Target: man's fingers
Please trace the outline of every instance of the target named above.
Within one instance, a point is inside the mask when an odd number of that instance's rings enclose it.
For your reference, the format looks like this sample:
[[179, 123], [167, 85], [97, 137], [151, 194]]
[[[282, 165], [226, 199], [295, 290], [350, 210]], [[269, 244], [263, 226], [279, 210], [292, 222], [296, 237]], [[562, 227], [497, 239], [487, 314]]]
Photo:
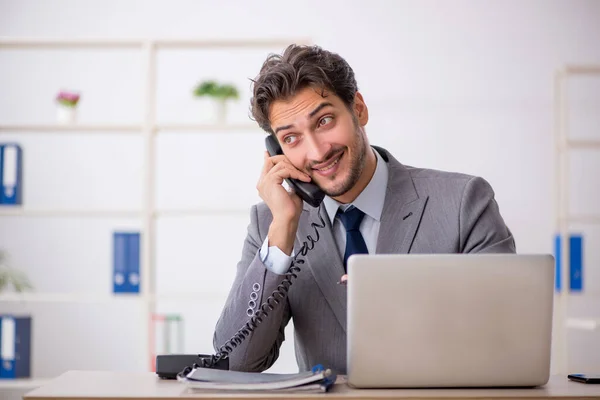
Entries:
[[297, 179], [308, 182], [312, 179], [307, 175], [307, 174], [297, 169], [292, 165], [287, 162], [279, 162], [269, 170], [269, 174], [276, 176], [280, 179], [284, 179], [289, 178]]
[[311, 179], [305, 174], [295, 169], [287, 167], [285, 167], [272, 172], [274, 175], [281, 179], [285, 179], [290, 178], [300, 180], [307, 182], [310, 182]]
[[271, 184], [267, 182], [273, 182], [280, 185], [283, 184], [283, 180], [290, 178], [306, 182], [310, 182], [311, 180], [310, 176], [294, 167], [284, 155], [270, 156], [267, 150], [265, 151], [263, 168], [259, 179], [256, 186], [259, 192], [262, 192], [266, 186], [265, 185]]

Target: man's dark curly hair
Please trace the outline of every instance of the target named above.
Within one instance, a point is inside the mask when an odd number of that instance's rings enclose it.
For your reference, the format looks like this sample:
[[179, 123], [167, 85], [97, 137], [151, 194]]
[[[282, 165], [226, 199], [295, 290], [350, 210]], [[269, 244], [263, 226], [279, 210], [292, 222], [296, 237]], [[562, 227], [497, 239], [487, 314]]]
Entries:
[[358, 89], [353, 70], [345, 60], [337, 54], [323, 49], [318, 46], [297, 45], [293, 44], [287, 47], [282, 55], [271, 53], [262, 65], [259, 75], [254, 79], [253, 94], [251, 100], [251, 110], [252, 116], [263, 130], [273, 135], [269, 118], [269, 108], [274, 101], [287, 99], [307, 87], [312, 87], [318, 90], [325, 90], [338, 96], [350, 110], [353, 105], [355, 96]]

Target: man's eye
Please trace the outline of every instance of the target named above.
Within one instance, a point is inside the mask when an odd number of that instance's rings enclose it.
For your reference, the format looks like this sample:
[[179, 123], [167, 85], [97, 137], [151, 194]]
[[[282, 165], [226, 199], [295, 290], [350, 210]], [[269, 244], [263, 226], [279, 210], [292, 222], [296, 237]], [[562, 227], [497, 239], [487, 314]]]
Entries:
[[286, 136], [283, 141], [285, 142], [283, 143], [289, 144], [293, 143], [296, 139], [296, 136], [292, 135], [288, 135], [290, 136]]
[[319, 126], [322, 126], [328, 124], [333, 118], [331, 116], [327, 116], [323, 118], [319, 121]]

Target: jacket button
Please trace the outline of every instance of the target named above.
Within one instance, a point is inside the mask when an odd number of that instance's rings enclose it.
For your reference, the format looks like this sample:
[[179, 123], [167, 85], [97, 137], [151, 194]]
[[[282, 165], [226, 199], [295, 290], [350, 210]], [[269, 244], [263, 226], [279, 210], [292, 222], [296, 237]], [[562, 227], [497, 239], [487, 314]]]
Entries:
[[258, 299], [258, 295], [257, 292], [251, 292], [250, 296], [251, 300], [256, 300]]
[[247, 314], [250, 318], [251, 317], [254, 315], [254, 311], [250, 308], [248, 308], [247, 310]]
[[251, 300], [248, 303], [248, 307], [253, 310], [254, 308], [255, 310], [256, 305], [255, 301]]
[[259, 283], [254, 283], [253, 286], [253, 291], [257, 292], [259, 291], [261, 287]]

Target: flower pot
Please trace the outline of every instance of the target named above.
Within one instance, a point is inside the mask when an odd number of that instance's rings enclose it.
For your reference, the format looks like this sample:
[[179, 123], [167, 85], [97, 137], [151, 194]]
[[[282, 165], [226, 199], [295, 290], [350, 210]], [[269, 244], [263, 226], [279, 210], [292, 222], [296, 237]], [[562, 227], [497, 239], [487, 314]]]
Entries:
[[216, 120], [217, 124], [226, 124], [227, 118], [227, 104], [226, 100], [216, 100]]
[[71, 107], [62, 105], [58, 105], [57, 108], [57, 122], [60, 124], [74, 124], [77, 120], [77, 111], [75, 107]]
[[198, 111], [196, 121], [201, 124], [218, 125], [223, 125], [227, 124], [228, 112], [228, 101], [214, 98], [197, 98], [198, 106]]

